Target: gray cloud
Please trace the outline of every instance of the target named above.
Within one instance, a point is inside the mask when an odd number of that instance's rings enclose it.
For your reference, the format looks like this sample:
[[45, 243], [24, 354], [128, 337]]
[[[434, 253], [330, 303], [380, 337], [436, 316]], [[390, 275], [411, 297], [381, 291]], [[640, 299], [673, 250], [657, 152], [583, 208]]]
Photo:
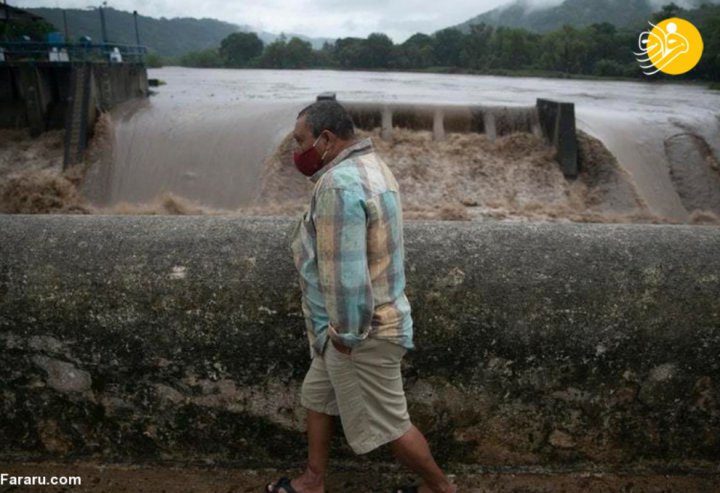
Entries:
[[[345, 0], [207, 0], [203, 2], [183, 0], [108, 0], [108, 6], [121, 10], [131, 11], [136, 10], [143, 15], [159, 18], [185, 17], [212, 18], [241, 25], [246, 24], [256, 29], [274, 32], [293, 32], [313, 37], [366, 36], [373, 32], [384, 32], [400, 43], [417, 31], [429, 33], [459, 23], [500, 5], [507, 4], [510, 0], [449, 0], [439, 3], [435, 0], [364, 0], [360, 2], [352, 2]], [[10, 0], [10, 4], [22, 8], [35, 7], [83, 8], [100, 5], [102, 0]]]
[[[136, 10], [143, 15], [154, 17], [207, 17], [276, 33], [289, 32], [315, 37], [366, 36], [373, 32], [382, 32], [389, 35], [395, 42], [402, 42], [416, 32], [430, 33], [449, 26], [458, 24], [496, 7], [511, 4], [513, 0], [378, 0], [347, 1], [349, 0], [208, 0], [201, 2], [186, 0], [108, 0], [108, 6], [121, 10], [131, 11]], [[21, 8], [34, 6], [41, 7], [81, 8], [100, 5], [102, 0], [10, 0], [10, 4]], [[563, 0], [524, 0], [530, 9], [561, 4]], [[678, 4], [690, 6], [709, 0], [674, 0]], [[649, 0], [658, 6], [665, 4], [670, 0]]]

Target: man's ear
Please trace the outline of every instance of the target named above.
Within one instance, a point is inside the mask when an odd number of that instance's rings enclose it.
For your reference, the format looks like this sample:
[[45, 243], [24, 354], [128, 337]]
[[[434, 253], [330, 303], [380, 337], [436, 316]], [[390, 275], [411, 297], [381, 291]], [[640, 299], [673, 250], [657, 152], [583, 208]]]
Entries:
[[338, 139], [337, 138], [334, 133], [329, 130], [324, 130], [321, 134], [321, 136], [324, 136], [328, 145], [334, 143], [334, 141]]

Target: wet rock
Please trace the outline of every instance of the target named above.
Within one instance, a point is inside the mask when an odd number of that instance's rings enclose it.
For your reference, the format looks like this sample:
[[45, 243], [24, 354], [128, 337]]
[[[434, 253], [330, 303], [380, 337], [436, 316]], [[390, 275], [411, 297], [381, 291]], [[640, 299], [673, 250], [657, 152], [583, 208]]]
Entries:
[[90, 374], [83, 370], [76, 368], [73, 364], [42, 356], [35, 356], [31, 359], [35, 364], [47, 372], [47, 384], [51, 387], [61, 392], [83, 392], [89, 390], [92, 382]]
[[637, 385], [631, 384], [627, 384], [615, 390], [612, 394], [607, 403], [611, 406], [620, 406], [627, 405], [635, 401], [638, 395], [638, 389]]
[[44, 352], [49, 354], [62, 353], [64, 349], [64, 344], [55, 338], [50, 336], [32, 336], [29, 340], [28, 346], [34, 350], [40, 352]]
[[575, 448], [576, 444], [573, 438], [568, 434], [562, 431], [558, 430], [554, 430], [550, 435], [548, 440], [551, 445], [556, 448], [565, 449], [571, 449]]
[[589, 401], [591, 399], [591, 395], [587, 392], [585, 392], [575, 388], [569, 388], [562, 391], [556, 391], [551, 394], [556, 399], [561, 400], [567, 402], [574, 402], [581, 403]]
[[155, 384], [154, 387], [156, 394], [161, 401], [165, 403], [176, 404], [182, 403], [185, 399], [183, 395], [178, 391], [172, 387], [162, 384]]
[[131, 403], [117, 397], [109, 396], [103, 396], [100, 400], [100, 404], [102, 405], [107, 416], [113, 417], [135, 413], [136, 409], [135, 406]]
[[712, 416], [717, 417], [720, 413], [718, 410], [718, 401], [717, 392], [711, 378], [707, 377], [702, 377], [696, 381], [693, 391], [695, 398], [694, 406]]
[[0, 334], [0, 339], [2, 339], [4, 346], [8, 349], [15, 349], [23, 347], [23, 340], [15, 334], [9, 332]]
[[37, 425], [37, 429], [38, 435], [46, 451], [53, 453], [64, 454], [68, 452], [72, 449], [72, 440], [63, 432], [58, 424], [55, 420], [40, 420]]
[[450, 271], [442, 278], [438, 279], [438, 287], [454, 288], [460, 285], [464, 282], [465, 277], [465, 273], [460, 269], [456, 267]]
[[652, 407], [662, 407], [684, 397], [689, 389], [686, 389], [683, 381], [681, 372], [675, 364], [671, 363], [666, 363], [653, 368], [649, 373], [648, 376], [642, 384], [638, 395], [638, 399], [645, 404]]

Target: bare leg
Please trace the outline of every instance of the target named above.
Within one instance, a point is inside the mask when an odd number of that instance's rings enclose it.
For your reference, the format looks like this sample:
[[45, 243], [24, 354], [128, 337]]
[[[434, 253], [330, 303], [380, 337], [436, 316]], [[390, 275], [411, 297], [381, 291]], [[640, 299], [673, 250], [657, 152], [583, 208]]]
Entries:
[[437, 465], [430, 451], [427, 441], [421, 432], [413, 425], [405, 434], [396, 440], [390, 443], [391, 449], [397, 459], [404, 465], [410, 468], [417, 474], [421, 476], [424, 482], [420, 489], [420, 493], [431, 491], [437, 493], [454, 493], [457, 487], [451, 483]]
[[[308, 463], [306, 468], [302, 475], [296, 478], [291, 481], [291, 486], [299, 492], [304, 493], [324, 493], [324, 481], [326, 472], [329, 453], [329, 449], [333, 431], [333, 416], [328, 415], [308, 410], [307, 417], [308, 455]], [[278, 491], [283, 491], [282, 488]]]

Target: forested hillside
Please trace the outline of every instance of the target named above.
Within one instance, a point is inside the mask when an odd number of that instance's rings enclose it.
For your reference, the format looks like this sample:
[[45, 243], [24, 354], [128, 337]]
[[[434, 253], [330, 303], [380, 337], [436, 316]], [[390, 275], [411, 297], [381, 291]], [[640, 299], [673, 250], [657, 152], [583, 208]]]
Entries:
[[[234, 24], [213, 19], [177, 18], [155, 18], [138, 15], [138, 22], [141, 44], [147, 46], [151, 52], [166, 57], [174, 57], [218, 47], [223, 39], [234, 32], [251, 30], [249, 26]], [[63, 9], [66, 13], [69, 35], [73, 40], [88, 34], [96, 43], [102, 40], [100, 16], [97, 9], [82, 10], [78, 9], [36, 8], [28, 10], [43, 17], [53, 24], [58, 31], [64, 32]], [[104, 8], [108, 41], [124, 44], [136, 44], [133, 14], [111, 8]], [[278, 35], [259, 31], [258, 36], [266, 45], [278, 39]], [[314, 47], [319, 48], [325, 40], [302, 38], [311, 42]]]
[[[630, 27], [648, 20], [657, 8], [657, 2], [653, 4], [648, 0], [565, 0], [559, 5], [544, 8], [538, 7], [526, 0], [516, 0], [511, 3], [474, 17], [459, 25], [453, 27], [467, 33], [472, 25], [484, 24], [496, 27], [520, 28], [536, 32], [543, 33], [558, 29], [565, 25], [576, 27], [583, 27], [598, 23], [607, 22], [619, 28]], [[720, 0], [686, 0], [677, 3], [688, 7], [697, 8], [704, 4], [719, 4]]]

